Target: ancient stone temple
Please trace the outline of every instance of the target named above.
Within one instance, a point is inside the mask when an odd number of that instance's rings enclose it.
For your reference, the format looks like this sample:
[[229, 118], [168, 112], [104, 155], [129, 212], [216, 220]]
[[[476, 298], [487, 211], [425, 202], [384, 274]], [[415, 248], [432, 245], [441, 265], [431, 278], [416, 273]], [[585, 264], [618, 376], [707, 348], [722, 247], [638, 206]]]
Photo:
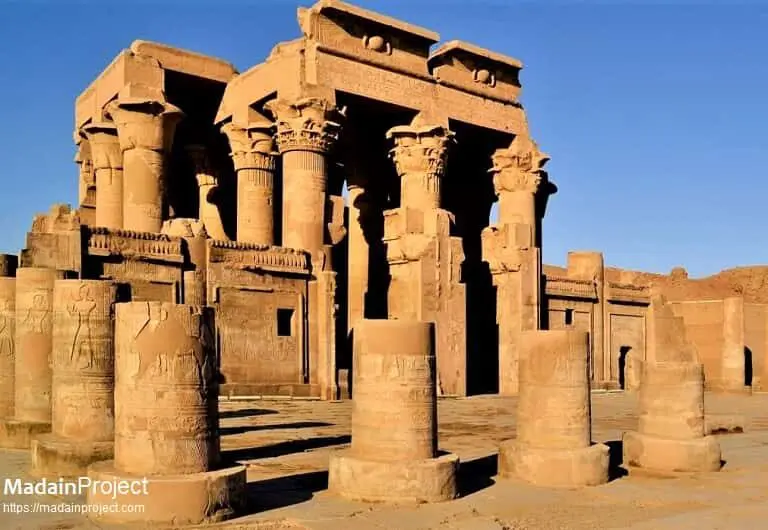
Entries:
[[[76, 208], [58, 204], [35, 218], [20, 257], [22, 268], [48, 268], [63, 277], [116, 282], [122, 299], [213, 306], [223, 395], [293, 395], [335, 399], [348, 397], [354, 327], [361, 319], [405, 319], [435, 323], [437, 395], [518, 394], [520, 337], [524, 331], [572, 328], [588, 332], [590, 387], [637, 389], [645, 355], [650, 283], [680, 286], [680, 276], [650, 275], [608, 268], [599, 252], [570, 252], [566, 268], [542, 265], [543, 221], [550, 198], [557, 190], [544, 168], [549, 158], [531, 136], [521, 103], [520, 61], [457, 40], [441, 43], [438, 34], [337, 0], [322, 0], [298, 11], [300, 37], [276, 45], [264, 62], [241, 72], [223, 60], [149, 41], [132, 42], [76, 99], [74, 139], [77, 149], [79, 203]], [[760, 387], [766, 369], [768, 306], [726, 291], [670, 298], [673, 310], [683, 317], [691, 339], [700, 347], [708, 387], [738, 392]], [[2, 301], [9, 303], [12, 280], [4, 282]], [[495, 202], [499, 215], [490, 217]]]

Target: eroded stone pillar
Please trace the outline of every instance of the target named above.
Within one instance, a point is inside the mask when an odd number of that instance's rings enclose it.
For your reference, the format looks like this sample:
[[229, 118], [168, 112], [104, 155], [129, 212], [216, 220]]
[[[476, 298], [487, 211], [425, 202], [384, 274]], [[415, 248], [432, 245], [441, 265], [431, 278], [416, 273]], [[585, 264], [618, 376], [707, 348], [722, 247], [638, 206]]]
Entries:
[[115, 124], [103, 122], [88, 125], [85, 129], [91, 148], [95, 178], [96, 192], [95, 209], [95, 225], [112, 229], [123, 229], [123, 157]]
[[96, 184], [90, 143], [85, 132], [81, 129], [74, 132], [73, 137], [77, 150], [74, 161], [78, 166], [78, 205], [82, 222], [87, 225], [93, 225], [95, 222], [95, 209], [96, 205], [95, 188]]
[[12, 277], [0, 277], [0, 420], [14, 416], [14, 381], [15, 359], [15, 301], [16, 279]]
[[198, 218], [202, 222], [209, 237], [218, 240], [228, 240], [223, 225], [218, 203], [218, 178], [214, 175], [205, 146], [193, 145], [186, 148], [194, 165], [199, 192], [199, 213]]
[[[94, 463], [89, 469], [89, 476], [95, 480], [146, 480], [147, 495], [130, 493], [116, 498], [118, 504], [144, 504], [143, 513], [130, 511], [91, 514], [94, 519], [105, 522], [136, 522], [159, 524], [204, 524], [231, 518], [242, 508], [245, 471], [243, 466], [224, 467], [221, 460], [218, 427], [218, 376], [214, 332], [214, 312], [212, 308], [156, 302], [133, 302], [116, 305], [115, 380], [115, 438], [114, 461]], [[115, 499], [101, 492], [89, 490], [87, 500], [89, 504], [115, 503]]]
[[183, 116], [182, 111], [169, 102], [137, 97], [122, 97], [108, 105], [107, 111], [117, 127], [118, 136], [123, 156], [123, 228], [127, 230], [158, 233], [162, 227], [165, 203], [165, 186], [166, 158], [172, 147], [176, 126]]
[[624, 465], [629, 468], [642, 468], [663, 472], [718, 471], [721, 467], [721, 449], [715, 436], [705, 436], [704, 407], [704, 372], [702, 364], [693, 362], [643, 362], [639, 396], [639, 422], [637, 432], [626, 432], [623, 437]]
[[434, 324], [416, 321], [394, 320], [360, 320], [355, 328], [353, 369], [352, 447], [345, 454], [332, 456], [329, 469], [329, 490], [346, 498], [367, 501], [408, 502], [432, 502], [453, 499], [456, 495], [456, 476], [458, 457], [451, 454], [438, 455], [437, 432], [436, 373], [434, 346]]
[[331, 103], [319, 98], [305, 98], [295, 101], [274, 100], [266, 103], [265, 108], [275, 116], [277, 128], [276, 143], [282, 158], [283, 186], [282, 246], [309, 251], [313, 255], [324, 248], [326, 232], [326, 211], [328, 176], [327, 156], [338, 139], [345, 110], [338, 110]]
[[186, 258], [182, 275], [183, 291], [182, 301], [186, 304], [199, 305], [203, 306], [207, 305], [207, 270], [208, 258], [207, 247], [208, 235], [203, 222], [197, 219], [177, 218], [164, 222], [161, 232], [166, 235], [183, 238]]
[[62, 272], [46, 268], [32, 268], [22, 267], [17, 270], [16, 287], [14, 385], [14, 416], [2, 424], [0, 435], [0, 446], [13, 448], [28, 449], [33, 436], [51, 431], [52, 391], [52, 333], [53, 327], [52, 310], [54, 281], [64, 276]]
[[31, 444], [33, 475], [73, 477], [83, 475], [89, 464], [95, 461], [111, 459], [113, 454], [114, 422], [114, 307], [117, 296], [117, 285], [111, 281], [91, 280], [57, 280], [54, 287], [53, 310], [52, 433], [39, 436]]
[[745, 335], [744, 302], [743, 297], [731, 297], [723, 299], [723, 346], [719, 380], [712, 386], [719, 391], [741, 393], [749, 393], [752, 389], [745, 385], [746, 360], [745, 355]]
[[274, 149], [273, 124], [260, 116], [243, 126], [233, 122], [222, 125], [222, 131], [228, 138], [235, 170], [237, 174], [237, 241], [266, 245], [275, 244], [274, 205], [274, 182], [277, 154]]
[[597, 485], [608, 482], [609, 448], [602, 444], [591, 445], [591, 424], [590, 381], [588, 370], [588, 332], [572, 330], [542, 331], [534, 330], [521, 333], [520, 386], [517, 413], [517, 438], [501, 443], [499, 454], [499, 472], [501, 476], [516, 476], [537, 485], [570, 487]]

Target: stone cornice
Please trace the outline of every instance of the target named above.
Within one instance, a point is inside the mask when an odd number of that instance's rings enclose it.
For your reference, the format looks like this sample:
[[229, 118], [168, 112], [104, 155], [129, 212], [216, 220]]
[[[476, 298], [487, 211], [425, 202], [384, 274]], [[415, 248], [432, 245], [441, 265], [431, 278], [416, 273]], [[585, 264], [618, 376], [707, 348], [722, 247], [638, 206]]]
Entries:
[[276, 141], [279, 151], [283, 153], [295, 150], [312, 151], [322, 153], [326, 153], [330, 151], [338, 140], [345, 115], [347, 109], [338, 109], [326, 100], [319, 98], [305, 98], [294, 101], [273, 100], [266, 103], [264, 108], [275, 117], [277, 126]]
[[409, 125], [393, 127], [386, 134], [386, 138], [394, 141], [394, 147], [390, 150], [389, 154], [395, 165], [398, 175], [402, 176], [415, 173], [440, 177], [444, 175], [449, 145], [454, 142], [455, 134], [443, 126], [433, 125]]
[[537, 193], [543, 178], [542, 173], [543, 168], [549, 159], [548, 155], [541, 152], [536, 143], [527, 136], [516, 136], [508, 148], [495, 151], [492, 156], [493, 167], [488, 171], [493, 174], [494, 187], [497, 195], [506, 192], [526, 191], [532, 193]]

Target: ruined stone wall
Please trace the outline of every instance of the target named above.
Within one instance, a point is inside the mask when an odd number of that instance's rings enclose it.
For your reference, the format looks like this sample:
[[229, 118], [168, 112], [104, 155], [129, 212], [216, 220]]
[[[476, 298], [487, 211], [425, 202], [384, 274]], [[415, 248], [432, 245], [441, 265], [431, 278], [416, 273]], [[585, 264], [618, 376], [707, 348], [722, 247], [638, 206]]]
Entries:
[[745, 336], [745, 346], [748, 364], [751, 360], [751, 373], [747, 364], [747, 370], [751, 378], [752, 385], [754, 389], [763, 390], [763, 384], [768, 380], [766, 372], [767, 367], [765, 361], [768, 350], [766, 343], [768, 339], [768, 333], [766, 329], [768, 322], [768, 306], [761, 304], [744, 304]]
[[674, 314], [683, 318], [687, 337], [697, 347], [700, 362], [704, 365], [706, 382], [715, 381], [720, 375], [722, 354], [724, 346], [724, 309], [722, 300], [711, 300], [709, 301], [687, 302], [670, 302]]

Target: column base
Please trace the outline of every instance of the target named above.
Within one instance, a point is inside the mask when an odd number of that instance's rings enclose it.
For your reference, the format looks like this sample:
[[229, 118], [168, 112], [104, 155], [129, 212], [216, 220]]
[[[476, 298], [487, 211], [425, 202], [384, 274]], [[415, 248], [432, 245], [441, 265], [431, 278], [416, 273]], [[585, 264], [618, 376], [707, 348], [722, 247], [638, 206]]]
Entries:
[[39, 435], [51, 432], [52, 426], [50, 422], [40, 422], [12, 419], [5, 419], [0, 422], [0, 447], [10, 449], [29, 449], [31, 445], [32, 440]]
[[458, 456], [451, 454], [444, 454], [432, 459], [400, 462], [385, 462], [363, 459], [347, 454], [332, 455], [330, 459], [328, 486], [330, 492], [347, 499], [368, 502], [406, 503], [411, 504], [438, 502], [452, 500], [457, 496], [457, 484], [456, 477], [459, 464]]
[[208, 472], [184, 475], [151, 476], [147, 477], [125, 473], [115, 470], [113, 460], [93, 463], [88, 469], [88, 477], [93, 481], [138, 481], [147, 480], [147, 494], [113, 496], [111, 492], [107, 494], [89, 489], [86, 496], [87, 504], [92, 507], [88, 515], [95, 522], [114, 524], [135, 523], [179, 526], [217, 523], [231, 518], [241, 513], [245, 506], [246, 467], [239, 465]]
[[714, 436], [706, 436], [701, 438], [686, 440], [675, 440], [659, 438], [632, 431], [623, 434], [623, 458], [624, 466], [630, 471], [637, 468], [648, 470], [653, 472], [668, 473], [704, 472], [719, 471], [721, 467], [721, 451], [719, 443]]
[[37, 477], [52, 477], [73, 478], [85, 475], [89, 465], [95, 462], [112, 459], [114, 446], [113, 441], [99, 442], [63, 439], [52, 434], [44, 434], [31, 441], [31, 453], [32, 465], [31, 474]]
[[568, 450], [554, 450], [533, 448], [522, 445], [513, 439], [501, 443], [499, 451], [499, 476], [506, 478], [515, 476], [535, 485], [551, 487], [571, 487], [594, 486], [606, 483], [609, 479], [609, 447], [603, 444], [596, 444], [583, 448]]

